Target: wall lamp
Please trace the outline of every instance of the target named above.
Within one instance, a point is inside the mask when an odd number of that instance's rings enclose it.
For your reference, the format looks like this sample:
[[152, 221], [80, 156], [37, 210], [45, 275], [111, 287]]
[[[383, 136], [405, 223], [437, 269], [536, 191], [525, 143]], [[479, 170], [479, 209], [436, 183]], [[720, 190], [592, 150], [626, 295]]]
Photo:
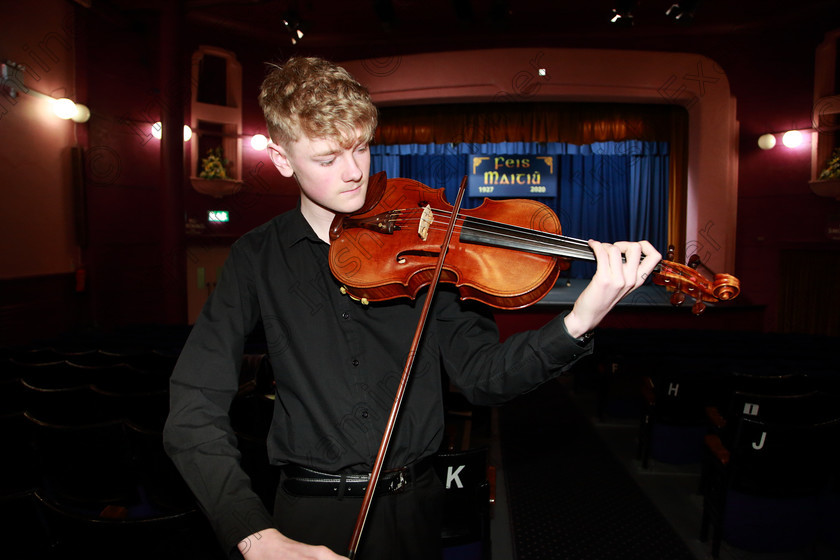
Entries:
[[[266, 149], [268, 144], [268, 140], [266, 136], [258, 133], [251, 136], [245, 135], [234, 135], [239, 138], [249, 138], [249, 141], [252, 148], [257, 151], [261, 151]], [[154, 138], [160, 140], [162, 136], [162, 125], [160, 121], [150, 124], [151, 128], [151, 133]], [[190, 141], [194, 133], [189, 125], [184, 125], [184, 129], [183, 138], [185, 142]], [[199, 130], [198, 135], [203, 134]]]
[[0, 91], [12, 99], [17, 98], [19, 92], [42, 100], [48, 103], [51, 107], [53, 114], [60, 118], [70, 120], [79, 123], [87, 122], [91, 116], [89, 108], [83, 104], [77, 103], [67, 98], [56, 98], [28, 87], [24, 83], [24, 75], [25, 67], [12, 61], [0, 62]]
[[763, 150], [768, 150], [774, 148], [777, 144], [777, 138], [780, 138], [783, 145], [790, 149], [794, 149], [800, 147], [805, 141], [812, 129], [808, 128], [806, 129], [796, 129], [787, 131], [783, 133], [765, 133], [758, 138], [758, 146]]
[[[162, 123], [159, 121], [151, 124], [151, 133], [153, 137], [159, 140], [162, 138]], [[183, 138], [185, 142], [189, 141], [192, 137], [192, 130], [190, 126], [184, 124]]]

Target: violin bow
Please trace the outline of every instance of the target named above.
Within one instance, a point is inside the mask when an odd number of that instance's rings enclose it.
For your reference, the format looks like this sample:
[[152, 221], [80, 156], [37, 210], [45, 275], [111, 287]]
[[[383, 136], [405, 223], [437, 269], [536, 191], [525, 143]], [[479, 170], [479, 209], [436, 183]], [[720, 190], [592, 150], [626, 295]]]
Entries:
[[379, 480], [387, 451], [407, 385], [434, 295], [443, 267], [453, 233], [467, 183], [466, 175], [461, 183], [455, 204], [453, 208], [436, 266], [408, 354], [397, 391], [379, 447], [350, 542], [348, 552], [348, 559], [354, 560], [356, 555], [377, 484]]

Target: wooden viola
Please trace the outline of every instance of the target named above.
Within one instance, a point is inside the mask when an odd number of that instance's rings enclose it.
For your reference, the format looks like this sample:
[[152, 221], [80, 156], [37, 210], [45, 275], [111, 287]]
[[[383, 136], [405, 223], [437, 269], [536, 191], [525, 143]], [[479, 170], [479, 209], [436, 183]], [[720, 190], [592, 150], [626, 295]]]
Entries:
[[[446, 201], [443, 189], [434, 189], [414, 180], [402, 178], [387, 179], [383, 172], [370, 177], [365, 205], [352, 215], [337, 215], [332, 223], [329, 260], [332, 273], [343, 285], [349, 295], [365, 303], [405, 297], [414, 299], [420, 289], [428, 285], [443, 247], [443, 233], [452, 213], [452, 206]], [[569, 267], [569, 258], [595, 260], [594, 254], [586, 241], [561, 235], [561, 222], [549, 207], [537, 201], [521, 199], [499, 200], [486, 199], [479, 207], [460, 211], [456, 219], [454, 234], [448, 246], [440, 281], [455, 284], [463, 299], [474, 299], [499, 309], [520, 309], [539, 301], [552, 289], [560, 273]], [[711, 281], [698, 272], [696, 259], [686, 266], [669, 260], [661, 261], [654, 272], [653, 282], [673, 292], [671, 303], [681, 305], [688, 296], [695, 300], [693, 311], [699, 315], [706, 303], [733, 299], [740, 291], [738, 279], [728, 274], [716, 274]]]

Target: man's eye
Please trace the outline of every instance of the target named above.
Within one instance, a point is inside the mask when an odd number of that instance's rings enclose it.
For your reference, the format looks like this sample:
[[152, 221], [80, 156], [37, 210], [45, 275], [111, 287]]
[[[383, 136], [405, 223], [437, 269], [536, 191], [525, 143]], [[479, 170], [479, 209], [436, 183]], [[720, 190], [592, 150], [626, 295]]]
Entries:
[[320, 166], [324, 166], [324, 167], [332, 165], [335, 160], [333, 159], [329, 159], [331, 160], [320, 161], [319, 164]]

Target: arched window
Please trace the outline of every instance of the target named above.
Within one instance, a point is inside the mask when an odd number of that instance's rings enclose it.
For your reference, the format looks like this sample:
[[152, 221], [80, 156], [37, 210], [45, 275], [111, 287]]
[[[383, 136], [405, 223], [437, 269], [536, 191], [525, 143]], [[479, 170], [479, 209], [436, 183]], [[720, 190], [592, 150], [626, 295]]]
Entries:
[[241, 65], [232, 52], [212, 46], [200, 46], [192, 56], [191, 91], [191, 126], [198, 139], [192, 145], [190, 176], [196, 176], [200, 173], [199, 164], [209, 151], [220, 147], [224, 156], [230, 162], [227, 170], [231, 179], [241, 179], [241, 151], [239, 138], [242, 131], [242, 74]]

